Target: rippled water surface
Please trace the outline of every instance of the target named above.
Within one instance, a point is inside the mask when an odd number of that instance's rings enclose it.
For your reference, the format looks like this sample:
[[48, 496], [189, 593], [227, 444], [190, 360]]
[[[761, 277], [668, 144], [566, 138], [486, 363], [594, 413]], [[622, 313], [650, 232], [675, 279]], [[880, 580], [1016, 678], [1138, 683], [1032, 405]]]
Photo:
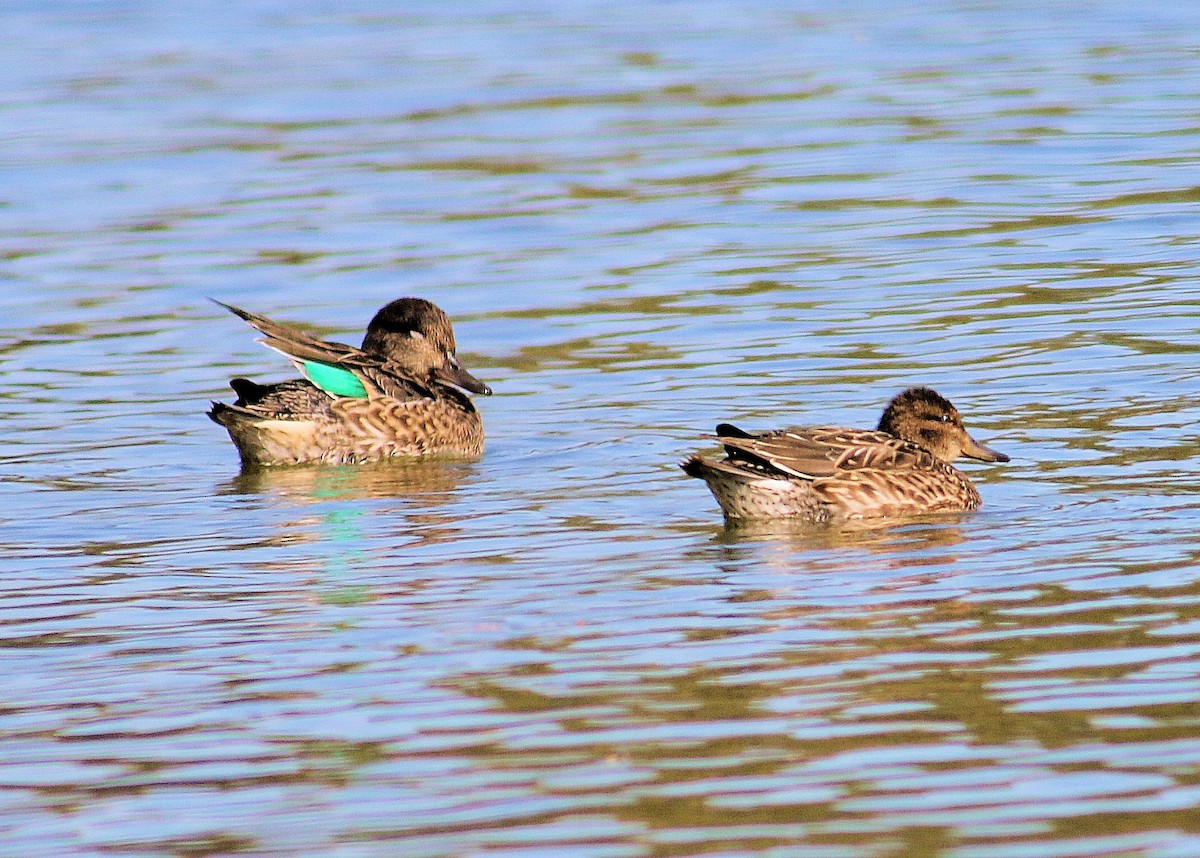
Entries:
[[[1200, 6], [1190, 2], [721, 3], [95, 3], [9, 2], [0, 18], [0, 457], [0, 852], [6, 855], [950, 856], [954, 858], [1200, 855], [1199, 302]], [[291, 369], [209, 296], [354, 342], [377, 307], [405, 293], [431, 298], [455, 318], [461, 358], [497, 395], [480, 400], [489, 442], [481, 461], [240, 474], [235, 449], [203, 413], [232, 375], [282, 379]], [[710, 493], [675, 467], [721, 419], [759, 429], [791, 423], [873, 425], [890, 395], [921, 382], [953, 398], [978, 439], [1013, 456], [1009, 465], [966, 465], [986, 500], [981, 512], [861, 530], [725, 530]]]

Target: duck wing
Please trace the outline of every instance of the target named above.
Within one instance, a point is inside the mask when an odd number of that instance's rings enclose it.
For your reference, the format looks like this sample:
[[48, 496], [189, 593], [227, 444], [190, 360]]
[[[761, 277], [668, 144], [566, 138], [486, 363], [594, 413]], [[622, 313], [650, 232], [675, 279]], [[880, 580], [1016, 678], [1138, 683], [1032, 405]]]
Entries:
[[307, 379], [330, 396], [340, 397], [368, 398], [383, 395], [399, 399], [425, 398], [430, 395], [428, 389], [414, 380], [400, 376], [389, 370], [382, 359], [349, 345], [316, 338], [293, 326], [275, 321], [264, 316], [212, 299], [216, 303], [242, 319], [264, 335], [257, 340], [288, 358]]
[[924, 469], [938, 462], [932, 454], [922, 448], [884, 432], [836, 427], [805, 428], [797, 427], [757, 433], [746, 432], [730, 424], [720, 424], [717, 428], [718, 440], [723, 444], [730, 459], [748, 464], [779, 475], [808, 480], [833, 477], [848, 471], [875, 469], [882, 470]]

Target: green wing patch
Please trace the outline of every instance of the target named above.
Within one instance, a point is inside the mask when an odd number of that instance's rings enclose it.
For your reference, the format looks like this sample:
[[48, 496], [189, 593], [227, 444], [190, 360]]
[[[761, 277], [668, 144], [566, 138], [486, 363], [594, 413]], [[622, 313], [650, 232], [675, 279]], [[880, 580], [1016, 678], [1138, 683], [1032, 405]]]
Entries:
[[300, 362], [301, 370], [308, 379], [320, 389], [331, 395], [360, 398], [368, 398], [367, 390], [361, 381], [350, 371], [315, 361], [306, 360]]

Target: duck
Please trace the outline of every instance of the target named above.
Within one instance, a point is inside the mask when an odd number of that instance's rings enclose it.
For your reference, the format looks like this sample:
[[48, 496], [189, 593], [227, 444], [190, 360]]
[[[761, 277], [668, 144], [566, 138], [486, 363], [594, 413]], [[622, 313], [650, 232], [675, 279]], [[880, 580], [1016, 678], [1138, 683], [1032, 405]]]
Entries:
[[369, 322], [360, 348], [319, 339], [296, 327], [214, 300], [264, 335], [257, 340], [288, 358], [304, 378], [266, 384], [235, 377], [229, 384], [238, 397], [234, 403], [213, 402], [207, 416], [227, 430], [245, 466], [279, 466], [311, 463], [359, 464], [397, 457], [417, 457], [435, 454], [477, 458], [483, 451], [484, 435], [481, 417], [468, 393], [491, 395], [491, 388], [468, 372], [458, 359], [452, 324], [445, 311], [423, 298], [403, 297], [384, 305]]
[[716, 438], [724, 446], [725, 458], [719, 461], [692, 454], [679, 465], [688, 476], [705, 480], [728, 521], [783, 520], [822, 524], [973, 510], [982, 505], [981, 495], [966, 476], [950, 464], [961, 456], [985, 462], [1009, 462], [1009, 456], [977, 443], [967, 432], [954, 404], [927, 386], [910, 387], [890, 400], [875, 430], [828, 427], [812, 428], [796, 427], [751, 433], [726, 422], [716, 426]]

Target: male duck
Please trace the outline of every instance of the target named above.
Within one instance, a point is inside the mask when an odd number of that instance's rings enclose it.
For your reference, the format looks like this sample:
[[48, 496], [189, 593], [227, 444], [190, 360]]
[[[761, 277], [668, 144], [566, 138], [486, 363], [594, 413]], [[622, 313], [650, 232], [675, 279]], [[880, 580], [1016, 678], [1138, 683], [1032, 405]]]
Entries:
[[819, 523], [976, 509], [982, 503], [979, 493], [964, 475], [948, 463], [962, 456], [989, 462], [1008, 462], [1010, 457], [978, 444], [969, 436], [954, 405], [928, 387], [913, 387], [897, 395], [888, 405], [875, 431], [838, 428], [796, 428], [750, 433], [724, 422], [716, 427], [718, 440], [725, 446], [726, 458], [717, 462], [693, 455], [680, 464], [687, 475], [705, 480], [728, 519], [791, 519]]
[[455, 341], [450, 318], [432, 302], [417, 298], [401, 298], [380, 309], [368, 326], [361, 348], [317, 339], [289, 325], [216, 301], [265, 335], [259, 341], [289, 358], [305, 378], [264, 385], [239, 377], [229, 383], [239, 397], [233, 405], [214, 402], [209, 417], [226, 428], [246, 465], [284, 465], [310, 462], [361, 463], [397, 456], [406, 457], [437, 453], [477, 456], [483, 451], [483, 430], [480, 415], [465, 391], [490, 395], [491, 389], [471, 375], [457, 360]]

